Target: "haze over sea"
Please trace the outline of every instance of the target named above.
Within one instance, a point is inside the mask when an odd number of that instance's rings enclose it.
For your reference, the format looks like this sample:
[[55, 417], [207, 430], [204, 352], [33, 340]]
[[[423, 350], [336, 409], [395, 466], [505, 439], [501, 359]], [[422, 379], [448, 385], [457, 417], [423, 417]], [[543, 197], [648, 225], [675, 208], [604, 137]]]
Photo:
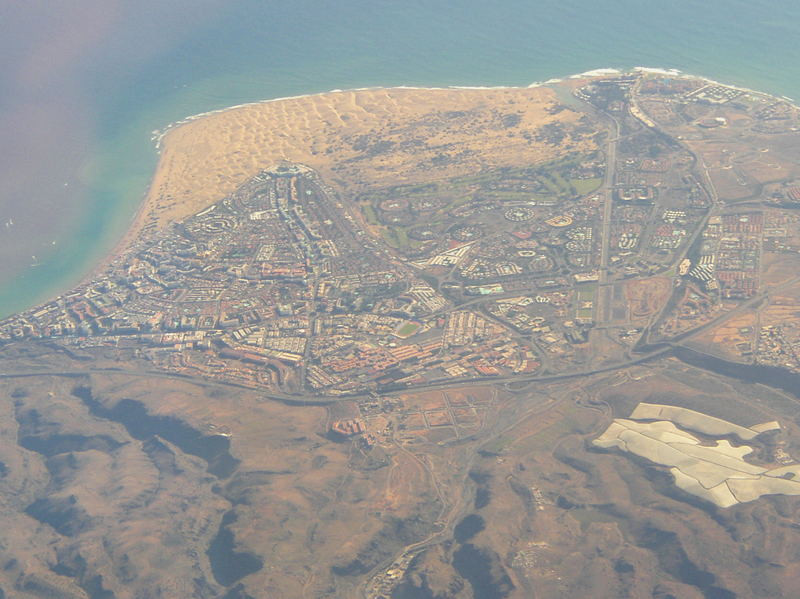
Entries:
[[4, 134], [0, 155], [0, 317], [61, 293], [84, 277], [124, 232], [145, 192], [157, 160], [150, 133], [189, 115], [256, 100], [339, 89], [370, 86], [523, 85], [598, 68], [667, 67], [800, 100], [800, 63], [795, 60], [800, 39], [800, 4], [795, 0], [673, 0], [666, 2], [627, 0], [498, 1], [450, 0], [89, 0], [46, 2], [42, 0], [0, 6], [0, 129]]

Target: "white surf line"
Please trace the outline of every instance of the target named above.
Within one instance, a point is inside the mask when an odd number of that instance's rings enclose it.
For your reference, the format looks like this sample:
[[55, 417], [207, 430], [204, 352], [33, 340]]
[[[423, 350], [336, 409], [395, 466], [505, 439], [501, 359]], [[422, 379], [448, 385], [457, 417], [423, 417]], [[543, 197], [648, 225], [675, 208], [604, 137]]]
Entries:
[[409, 90], [493, 90], [534, 88], [557, 84], [572, 79], [609, 77], [635, 73], [661, 75], [685, 79], [695, 79], [765, 98], [779, 98], [791, 103], [794, 108], [798, 108], [795, 100], [786, 96], [778, 96], [749, 88], [720, 82], [705, 76], [687, 73], [675, 68], [636, 66], [629, 70], [624, 70], [608, 67], [594, 69], [564, 77], [554, 78], [543, 81], [536, 81], [524, 86], [473, 86], [461, 85], [439, 86], [414, 86], [410, 85], [376, 86], [342, 89], [334, 89], [327, 91], [274, 98], [243, 103], [195, 114], [171, 123], [165, 127], [152, 131], [151, 140], [155, 146], [156, 151], [160, 153], [163, 138], [174, 128], [210, 116], [241, 108], [276, 102], [314, 97], [336, 93], [344, 93], [360, 91], [390, 90], [394, 89]]

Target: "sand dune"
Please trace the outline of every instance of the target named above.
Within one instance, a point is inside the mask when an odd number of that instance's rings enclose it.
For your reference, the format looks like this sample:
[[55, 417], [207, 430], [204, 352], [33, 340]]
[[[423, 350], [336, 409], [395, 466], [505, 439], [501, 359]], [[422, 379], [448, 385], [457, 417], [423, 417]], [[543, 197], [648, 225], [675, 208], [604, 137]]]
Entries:
[[[300, 162], [313, 168], [339, 190], [354, 194], [374, 185], [427, 180], [473, 172], [485, 167], [531, 164], [553, 158], [569, 147], [595, 149], [590, 137], [578, 133], [573, 125], [583, 116], [569, 109], [553, 110], [557, 105], [554, 91], [544, 88], [470, 89], [416, 89], [394, 88], [338, 92], [245, 105], [191, 120], [169, 130], [162, 140], [161, 159], [149, 192], [135, 224], [126, 238], [133, 239], [145, 226], [160, 227], [194, 213], [219, 200], [256, 173], [280, 161]], [[536, 134], [543, 126], [560, 124], [568, 135], [555, 144]]]

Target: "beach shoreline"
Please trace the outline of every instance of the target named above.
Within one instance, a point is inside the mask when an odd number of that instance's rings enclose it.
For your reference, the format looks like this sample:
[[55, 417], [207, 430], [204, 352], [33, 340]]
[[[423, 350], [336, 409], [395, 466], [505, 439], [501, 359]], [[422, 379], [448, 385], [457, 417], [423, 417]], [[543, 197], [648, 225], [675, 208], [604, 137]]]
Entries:
[[688, 73], [675, 68], [636, 66], [629, 69], [619, 69], [611, 67], [602, 67], [578, 73], [517, 86], [511, 85], [489, 86], [474, 85], [418, 86], [401, 84], [390, 86], [375, 86], [339, 89], [288, 96], [284, 96], [242, 103], [193, 114], [172, 122], [162, 128], [151, 131], [151, 140], [157, 153], [160, 153], [162, 143], [165, 136], [173, 129], [200, 119], [238, 109], [270, 103], [324, 96], [329, 94], [381, 90], [416, 90], [423, 91], [446, 90], [504, 90], [527, 89], [554, 85], [573, 80], [612, 77], [639, 73], [653, 75], [661, 75], [678, 78], [702, 80], [710, 84], [715, 84], [762, 96], [777, 97], [794, 103], [795, 100], [786, 96], [777, 96], [750, 88], [724, 83], [703, 75]]
[[87, 279], [110, 264], [134, 242], [144, 227], [150, 223], [155, 194], [159, 186], [164, 184], [168, 167], [165, 163], [165, 153], [169, 152], [170, 138], [188, 126], [194, 125], [210, 118], [226, 115], [245, 109], [261, 108], [270, 105], [278, 105], [300, 100], [320, 99], [366, 93], [419, 92], [425, 94], [433, 92], [486, 92], [509, 91], [523, 93], [555, 85], [564, 81], [561, 79], [521, 86], [444, 86], [440, 87], [399, 85], [388, 87], [367, 87], [347, 89], [335, 89], [330, 91], [275, 98], [238, 104], [191, 115], [179, 120], [151, 133], [151, 140], [158, 156], [158, 162], [141, 201], [123, 236], [110, 252], [100, 262], [86, 278]]
[[[301, 101], [311, 101], [338, 96], [342, 97], [353, 94], [407, 92], [431, 93], [464, 92], [486, 92], [536, 90], [565, 84], [571, 86], [590, 80], [638, 74], [700, 80], [707, 84], [720, 85], [763, 97], [775, 97], [767, 93], [740, 86], [725, 84], [705, 76], [695, 75], [671, 68], [635, 66], [629, 69], [599, 68], [570, 75], [518, 86], [469, 86], [465, 85], [431, 86], [400, 85], [385, 87], [365, 87], [333, 90], [273, 98], [243, 103], [193, 114], [170, 123], [165, 127], [151, 132], [151, 140], [158, 157], [158, 161], [148, 185], [125, 232], [109, 253], [101, 259], [82, 281], [86, 281], [104, 269], [126, 251], [133, 244], [148, 225], [159, 228], [179, 219], [153, 222], [153, 213], [158, 207], [158, 189], [166, 184], [170, 167], [166, 162], [165, 154], [169, 153], [170, 139], [189, 126], [223, 115], [229, 115], [243, 110], [256, 109]], [[786, 101], [794, 103], [793, 99], [782, 97]]]

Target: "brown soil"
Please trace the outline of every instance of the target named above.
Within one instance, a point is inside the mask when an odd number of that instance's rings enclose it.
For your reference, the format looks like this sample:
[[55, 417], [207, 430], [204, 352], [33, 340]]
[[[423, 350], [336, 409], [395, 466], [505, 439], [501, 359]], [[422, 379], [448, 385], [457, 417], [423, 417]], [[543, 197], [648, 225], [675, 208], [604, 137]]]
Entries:
[[[187, 217], [227, 195], [258, 172], [282, 161], [300, 162], [316, 169], [325, 180], [354, 191], [373, 184], [423, 181], [466, 174], [487, 167], [531, 164], [557, 157], [567, 149], [594, 149], [594, 142], [580, 134], [569, 134], [581, 115], [571, 110], [547, 111], [557, 103], [554, 91], [546, 88], [514, 88], [485, 90], [393, 88], [330, 93], [247, 105], [212, 114], [174, 127], [164, 136], [159, 164], [149, 192], [123, 246], [135, 239], [145, 227], [162, 227], [167, 223]], [[565, 139], [557, 146], [536, 135], [537, 130], [548, 124], [567, 125]]]

